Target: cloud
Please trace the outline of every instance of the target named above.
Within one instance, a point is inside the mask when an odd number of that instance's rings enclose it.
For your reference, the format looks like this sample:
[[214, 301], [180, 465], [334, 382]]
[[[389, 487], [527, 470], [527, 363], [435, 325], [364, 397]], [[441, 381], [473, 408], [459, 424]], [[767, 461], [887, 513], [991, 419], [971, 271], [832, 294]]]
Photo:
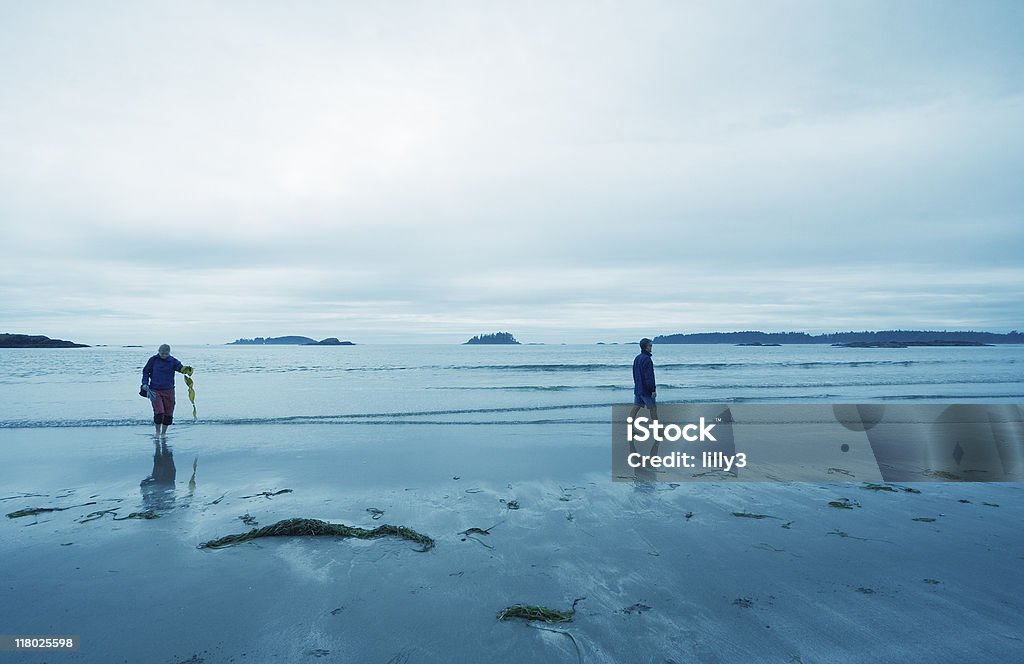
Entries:
[[[114, 11], [68, 3], [55, 10], [6, 6], [0, 33], [0, 134], [7, 157], [0, 166], [0, 274], [5, 280], [0, 300], [10, 325], [29, 331], [135, 338], [155, 327], [185, 326], [194, 341], [294, 332], [289, 321], [316, 329], [445, 338], [512, 324], [550, 340], [681, 326], [805, 328], [825, 320], [849, 327], [918, 326], [1019, 327], [1024, 205], [1015, 174], [1024, 170], [1024, 50], [1012, 27], [1024, 11], [1015, 3], [934, 7], [929, 3], [835, 5], [815, 3], [530, 3], [449, 7], [413, 2], [381, 6], [309, 2], [285, 10], [275, 3], [135, 5]], [[622, 319], [638, 296], [659, 304]]]

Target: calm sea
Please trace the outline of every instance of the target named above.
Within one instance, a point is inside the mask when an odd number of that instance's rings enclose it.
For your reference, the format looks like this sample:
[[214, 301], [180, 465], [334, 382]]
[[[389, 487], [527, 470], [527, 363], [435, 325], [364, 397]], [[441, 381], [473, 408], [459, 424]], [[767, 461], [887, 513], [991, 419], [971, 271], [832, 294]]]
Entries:
[[[329, 422], [462, 424], [570, 422], [607, 424], [610, 405], [632, 401], [631, 365], [636, 345], [465, 346], [461, 345], [361, 345], [350, 347], [245, 346], [176, 346], [172, 354], [195, 368], [197, 424], [229, 424]], [[816, 345], [742, 347], [727, 345], [657, 345], [654, 351], [660, 402], [863, 402], [920, 400], [939, 402], [1023, 402], [1024, 396], [1024, 345], [958, 348], [855, 349]], [[80, 349], [0, 349], [0, 427], [134, 426], [151, 421], [149, 403], [137, 395], [141, 370], [154, 348], [95, 347]], [[193, 419], [182, 376], [178, 377], [176, 420], [185, 424]]]

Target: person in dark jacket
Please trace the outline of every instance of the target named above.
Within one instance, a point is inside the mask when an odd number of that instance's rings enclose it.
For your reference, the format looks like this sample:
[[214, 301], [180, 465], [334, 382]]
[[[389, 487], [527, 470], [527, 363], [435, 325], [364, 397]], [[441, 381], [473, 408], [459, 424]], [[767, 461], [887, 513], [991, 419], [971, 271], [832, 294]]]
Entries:
[[139, 394], [146, 394], [150, 398], [154, 413], [154, 422], [157, 435], [166, 434], [167, 428], [172, 422], [175, 403], [174, 388], [174, 376], [175, 372], [191, 371], [191, 367], [185, 366], [178, 360], [170, 355], [170, 346], [163, 343], [159, 348], [157, 354], [149, 358], [142, 372], [142, 382]]
[[657, 420], [656, 393], [656, 384], [652, 354], [652, 340], [644, 337], [640, 342], [641, 353], [636, 356], [633, 363], [634, 395], [634, 406], [631, 411], [630, 417], [635, 417], [641, 408], [646, 408], [650, 411], [652, 420]]

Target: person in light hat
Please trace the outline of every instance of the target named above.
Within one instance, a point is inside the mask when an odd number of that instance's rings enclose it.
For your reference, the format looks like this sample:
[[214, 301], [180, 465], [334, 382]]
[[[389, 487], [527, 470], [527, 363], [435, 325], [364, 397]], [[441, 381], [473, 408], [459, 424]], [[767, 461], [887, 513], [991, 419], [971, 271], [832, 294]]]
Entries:
[[170, 345], [162, 344], [159, 348], [157, 354], [149, 358], [142, 372], [142, 382], [139, 395], [149, 396], [154, 412], [154, 422], [157, 435], [166, 434], [167, 428], [172, 423], [175, 403], [174, 383], [175, 379], [174, 372], [191, 373], [192, 367], [183, 364], [177, 359], [170, 355]]

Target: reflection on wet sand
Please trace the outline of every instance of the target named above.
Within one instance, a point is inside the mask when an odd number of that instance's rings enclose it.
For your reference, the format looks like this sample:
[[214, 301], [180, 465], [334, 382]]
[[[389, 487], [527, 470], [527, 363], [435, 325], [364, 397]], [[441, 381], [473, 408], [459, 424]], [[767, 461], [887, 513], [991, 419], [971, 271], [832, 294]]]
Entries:
[[176, 468], [172, 450], [165, 436], [154, 436], [154, 445], [153, 466], [151, 474], [140, 482], [140, 487], [144, 506], [148, 511], [158, 512], [168, 510], [174, 507], [175, 492]]

